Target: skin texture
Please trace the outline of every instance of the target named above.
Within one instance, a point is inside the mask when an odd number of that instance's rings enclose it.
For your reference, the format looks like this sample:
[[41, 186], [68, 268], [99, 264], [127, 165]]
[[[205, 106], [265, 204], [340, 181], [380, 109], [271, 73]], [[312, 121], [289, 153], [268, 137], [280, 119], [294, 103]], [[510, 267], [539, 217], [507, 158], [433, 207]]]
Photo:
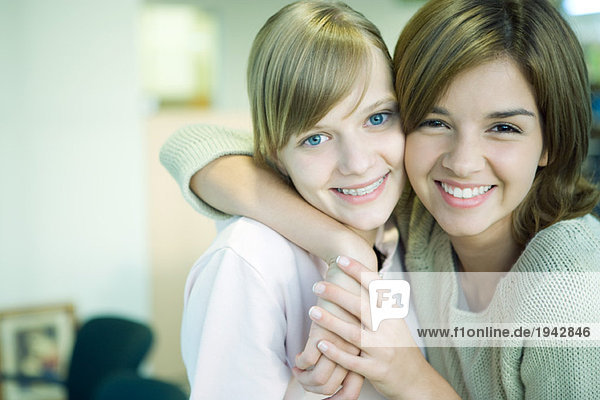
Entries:
[[[530, 190], [537, 168], [547, 164], [547, 157], [544, 151], [539, 113], [532, 89], [516, 64], [510, 58], [501, 58], [462, 72], [452, 82], [447, 91], [421, 125], [407, 136], [406, 169], [411, 183], [418, 197], [440, 225], [449, 235], [465, 271], [477, 271], [484, 267], [488, 271], [505, 271], [513, 264], [521, 250], [511, 235], [511, 218], [513, 212]], [[445, 192], [443, 186], [470, 190], [471, 198], [457, 198]], [[486, 193], [473, 196], [474, 187], [479, 191], [488, 188]], [[484, 264], [478, 261], [483, 253], [488, 257]]]
[[[523, 74], [510, 58], [501, 58], [483, 64], [463, 72], [453, 79], [447, 90], [416, 130], [407, 135], [405, 164], [408, 177], [417, 195], [450, 237], [463, 269], [468, 272], [481, 270], [501, 272], [509, 269], [522, 250], [511, 235], [511, 214], [529, 192], [537, 169], [547, 164], [547, 157], [543, 147], [542, 131], [534, 94]], [[408, 339], [405, 323], [396, 320], [384, 321], [376, 332], [362, 329], [356, 322], [343, 321], [316, 306], [310, 313], [313, 320], [361, 349], [359, 357], [326, 341], [319, 342], [319, 348], [331, 360], [368, 378], [386, 398], [450, 398], [456, 395], [449, 386], [413, 347], [401, 345]], [[361, 310], [360, 298], [331, 284], [324, 284], [323, 288], [317, 287], [320, 296], [339, 305], [356, 316], [359, 311], [368, 316], [368, 310]], [[487, 299], [481, 286], [466, 283], [463, 289], [468, 300], [475, 299], [486, 304]], [[358, 273], [368, 271], [354, 262], [347, 267], [339, 264], [346, 273], [360, 280]], [[365, 334], [370, 343], [401, 343], [398, 347], [362, 347]], [[458, 198], [454, 188], [467, 189], [472, 192]], [[408, 364], [415, 366], [404, 374], [396, 373]], [[369, 316], [362, 321], [368, 328]], [[454, 196], [447, 194], [451, 186]], [[440, 391], [434, 396], [430, 390]]]
[[[278, 152], [278, 164], [284, 173], [288, 175], [300, 195], [316, 208], [350, 227], [370, 242], [374, 243], [377, 229], [387, 221], [400, 196], [405, 180], [403, 164], [404, 138], [400, 128], [395, 95], [387, 62], [379, 50], [373, 50], [371, 75], [356, 82], [350, 94], [336, 105], [310, 130], [294, 137]], [[369, 194], [355, 195], [340, 193], [338, 189], [359, 191], [372, 190]], [[372, 188], [382, 181], [381, 185]]]
[[[458, 396], [447, 382], [430, 366], [413, 340], [404, 319], [395, 319], [382, 321], [377, 331], [373, 332], [370, 323], [371, 319], [368, 304], [361, 301], [361, 296], [351, 293], [336, 285], [326, 282], [320, 282], [314, 286], [314, 292], [321, 298], [326, 299], [337, 304], [362, 320], [362, 325], [355, 321], [349, 322], [343, 321], [318, 306], [311, 308], [310, 313], [311, 319], [323, 327], [333, 332], [361, 349], [360, 355], [349, 354], [334, 344], [325, 340], [319, 342], [318, 347], [331, 360], [366, 377], [382, 395], [389, 399], [458, 399]], [[346, 257], [340, 257], [337, 262], [339, 267], [346, 273], [362, 284], [362, 296], [368, 297], [368, 286], [371, 281], [379, 279], [378, 274], [369, 270], [357, 262]], [[335, 399], [347, 399], [356, 397], [341, 393], [331, 397]]]
[[[379, 50], [372, 48], [371, 74], [363, 80], [358, 80], [347, 97], [343, 99], [311, 130], [291, 139], [278, 153], [277, 167], [291, 180], [298, 191], [310, 204], [303, 200], [270, 170], [255, 167], [249, 157], [234, 156], [221, 158], [211, 163], [193, 176], [190, 186], [202, 199], [226, 212], [245, 215], [263, 222], [303, 247], [313, 249], [313, 253], [326, 260], [333, 260], [340, 253], [330, 254], [330, 247], [323, 243], [316, 243], [304, 232], [316, 230], [331, 232], [331, 239], [346, 249], [345, 254], [355, 254], [374, 270], [377, 264], [372, 249], [377, 229], [387, 221], [400, 196], [405, 179], [403, 166], [404, 140], [400, 127], [390, 70], [384, 57]], [[329, 331], [313, 324], [305, 349], [297, 359], [294, 374], [306, 390], [332, 395], [342, 385], [339, 395], [359, 393], [364, 377], [347, 370], [322, 356], [316, 345], [319, 340], [328, 339], [348, 351], [358, 355], [358, 349]], [[359, 285], [334, 265], [328, 270], [327, 279], [349, 289], [359, 291]], [[376, 181], [385, 176], [384, 182], [373, 193], [362, 196], [340, 195], [336, 188], [359, 189]], [[332, 304], [320, 300], [321, 305], [346, 321], [355, 319], [352, 315]], [[320, 212], [325, 213], [345, 224], [345, 227]], [[270, 208], [263, 205], [272, 203], [272, 199], [278, 199]], [[303, 224], [308, 219], [312, 223]]]
[[[371, 74], [356, 82], [350, 94], [337, 104], [311, 130], [302, 133], [291, 139], [278, 153], [277, 165], [283, 173], [289, 176], [299, 194], [316, 208], [343, 223], [363, 238], [371, 247], [374, 243], [377, 229], [387, 221], [400, 197], [405, 179], [403, 164], [404, 137], [400, 128], [392, 80], [388, 65], [382, 53], [376, 49], [371, 50]], [[319, 340], [332, 337], [331, 333], [313, 324], [305, 350], [296, 360], [295, 376], [306, 390], [320, 393], [333, 394], [342, 384], [343, 392], [359, 392], [362, 385], [362, 377], [353, 373], [346, 377], [347, 371], [322, 356], [315, 345]], [[357, 288], [356, 284], [333, 268], [328, 273], [327, 279]], [[370, 193], [356, 196], [340, 193], [338, 189], [361, 190], [382, 180], [382, 183]], [[347, 321], [354, 320], [351, 315], [336, 307], [326, 306]], [[333, 335], [333, 339], [346, 350], [358, 354], [358, 348], [348, 348], [348, 343]]]

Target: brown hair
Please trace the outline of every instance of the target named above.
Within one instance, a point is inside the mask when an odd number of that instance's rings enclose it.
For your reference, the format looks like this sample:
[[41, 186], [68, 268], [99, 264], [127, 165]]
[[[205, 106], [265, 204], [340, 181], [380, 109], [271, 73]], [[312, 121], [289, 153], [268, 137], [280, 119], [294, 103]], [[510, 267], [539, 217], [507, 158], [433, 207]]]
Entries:
[[396, 87], [404, 132], [410, 134], [433, 108], [439, 97], [443, 95], [449, 84], [460, 72], [500, 57], [509, 57], [517, 63], [532, 86], [541, 116], [544, 148], [548, 153], [548, 165], [538, 170], [530, 192], [513, 213], [513, 236], [522, 246], [539, 231], [561, 220], [573, 218], [590, 213], [600, 197], [600, 192], [582, 176], [582, 165], [587, 154], [591, 120], [591, 99], [587, 71], [581, 47], [574, 33], [555, 8], [547, 0], [431, 0], [414, 15], [400, 36], [394, 53], [394, 69], [396, 73]]
[[284, 146], [292, 136], [308, 130], [327, 114], [329, 110], [349, 93], [359, 75], [369, 73], [370, 47], [374, 46], [381, 50], [390, 63], [391, 74], [391, 58], [378, 29], [361, 14], [343, 3], [320, 1], [298, 1], [285, 7], [268, 19], [255, 38], [250, 55], [247, 75], [248, 91], [254, 131], [255, 161], [262, 163], [276, 160], [276, 152]]

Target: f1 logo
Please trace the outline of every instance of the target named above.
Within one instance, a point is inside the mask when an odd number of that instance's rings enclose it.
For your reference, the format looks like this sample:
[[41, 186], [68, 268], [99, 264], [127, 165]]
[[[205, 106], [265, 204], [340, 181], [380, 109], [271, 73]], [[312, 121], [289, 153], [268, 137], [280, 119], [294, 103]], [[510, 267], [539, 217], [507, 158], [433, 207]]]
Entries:
[[398, 279], [382, 279], [371, 281], [369, 285], [369, 296], [372, 328], [375, 332], [383, 319], [400, 319], [404, 318], [408, 315], [410, 294], [410, 286], [407, 281]]

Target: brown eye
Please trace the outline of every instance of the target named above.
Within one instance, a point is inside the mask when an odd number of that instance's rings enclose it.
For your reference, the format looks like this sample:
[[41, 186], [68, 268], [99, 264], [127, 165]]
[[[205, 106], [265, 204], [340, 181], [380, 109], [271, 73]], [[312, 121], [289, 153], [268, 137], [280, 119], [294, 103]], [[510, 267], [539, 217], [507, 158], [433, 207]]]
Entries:
[[522, 131], [514, 126], [510, 124], [496, 124], [498, 125], [494, 125], [491, 129], [491, 131], [501, 133], [522, 133]]
[[419, 127], [438, 128], [442, 127], [446, 127], [446, 124], [439, 120], [431, 119], [423, 121], [420, 125], [419, 123]]

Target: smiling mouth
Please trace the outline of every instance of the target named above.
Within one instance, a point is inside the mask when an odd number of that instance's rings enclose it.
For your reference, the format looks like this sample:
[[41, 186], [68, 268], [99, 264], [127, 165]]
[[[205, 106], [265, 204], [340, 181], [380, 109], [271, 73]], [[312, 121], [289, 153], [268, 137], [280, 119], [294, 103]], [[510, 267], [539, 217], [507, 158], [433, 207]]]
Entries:
[[347, 189], [343, 188], [335, 188], [338, 192], [346, 195], [355, 196], [363, 196], [373, 192], [384, 182], [386, 178], [389, 174], [389, 171], [388, 173], [374, 182], [364, 187], [360, 188]]
[[469, 199], [484, 194], [496, 186], [494, 185], [487, 185], [475, 186], [468, 188], [462, 188], [454, 187], [450, 185], [443, 182], [437, 181], [437, 182], [442, 188], [445, 192], [454, 197], [460, 199]]

